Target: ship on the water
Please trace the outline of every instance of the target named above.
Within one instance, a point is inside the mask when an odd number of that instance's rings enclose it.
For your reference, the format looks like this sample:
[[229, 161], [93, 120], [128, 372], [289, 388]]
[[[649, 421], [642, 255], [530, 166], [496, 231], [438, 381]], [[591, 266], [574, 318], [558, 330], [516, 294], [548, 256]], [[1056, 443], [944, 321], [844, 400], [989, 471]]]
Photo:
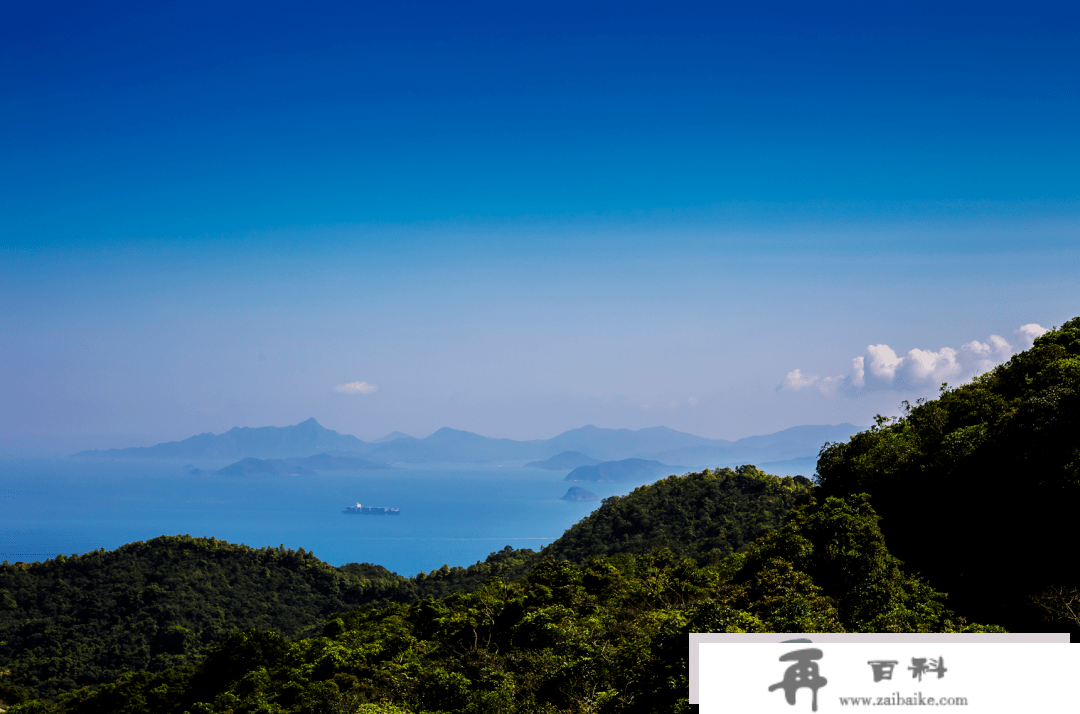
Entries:
[[400, 515], [400, 511], [398, 508], [380, 507], [364, 507], [358, 501], [355, 506], [346, 507], [343, 513], [350, 514], [377, 515]]

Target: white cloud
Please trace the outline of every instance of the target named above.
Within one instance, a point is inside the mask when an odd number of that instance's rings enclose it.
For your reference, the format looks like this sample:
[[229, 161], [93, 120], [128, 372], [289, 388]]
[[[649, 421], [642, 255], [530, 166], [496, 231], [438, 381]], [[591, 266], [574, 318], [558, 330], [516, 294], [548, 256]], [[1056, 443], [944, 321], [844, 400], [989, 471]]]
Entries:
[[998, 336], [994, 335], [985, 343], [974, 341], [963, 346], [960, 350], [944, 347], [936, 351], [916, 348], [910, 350], [901, 358], [887, 345], [869, 345], [867, 351], [871, 357], [871, 375], [860, 388], [876, 390], [886, 389], [909, 390], [969, 379], [977, 373], [982, 373], [1011, 356], [1011, 346]]
[[[900, 356], [887, 344], [867, 345], [866, 355], [852, 358], [850, 374], [821, 378], [816, 375], [804, 375], [800, 368], [789, 372], [777, 390], [797, 391], [813, 386], [829, 397], [841, 392], [851, 393], [867, 390], [915, 390], [947, 382], [957, 384], [989, 371], [997, 365], [1006, 362], [1014, 353], [1014, 346], [999, 335], [990, 335], [985, 342], [974, 340], [961, 346], [959, 350], [947, 346], [935, 351], [915, 348]], [[1048, 331], [1039, 325], [1033, 323], [1022, 326], [1015, 331], [1024, 344], [1021, 348], [1029, 347], [1034, 339]]]
[[863, 356], [859, 356], [852, 359], [852, 369], [851, 382], [854, 387], [861, 388], [865, 386], [865, 366], [864, 368], [865, 359]]
[[1049, 331], [1049, 330], [1035, 323], [1032, 323], [1023, 325], [1015, 331], [1027, 345], [1031, 346], [1036, 338]]
[[913, 349], [909, 351], [907, 356], [900, 360], [897, 368], [898, 382], [907, 382], [913, 385], [932, 384], [939, 384], [961, 374], [962, 368], [957, 359], [957, 350], [946, 347], [936, 352], [929, 350]]
[[341, 384], [334, 387], [333, 391], [344, 394], [369, 394], [379, 390], [379, 386], [361, 381], [356, 382]]
[[804, 375], [799, 368], [789, 373], [781, 385], [776, 390], [797, 391], [810, 387], [815, 387], [827, 396], [832, 396], [840, 389], [846, 386], [850, 378], [842, 375], [822, 377], [815, 375]]
[[980, 342], [976, 340], [965, 344], [961, 348], [961, 361], [969, 367], [974, 374], [981, 374], [987, 372], [997, 365], [1007, 360], [1013, 354], [1012, 345], [1002, 337], [997, 335], [991, 335], [987, 342]]
[[800, 369], [796, 369], [788, 373], [780, 388], [787, 391], [797, 391], [813, 385], [819, 378], [815, 375], [803, 375]]
[[886, 381], [892, 381], [895, 375], [896, 370], [900, 365], [903, 358], [898, 358], [895, 352], [888, 345], [882, 344], [877, 345], [871, 345], [867, 347], [867, 352], [870, 357], [870, 371], [873, 376]]

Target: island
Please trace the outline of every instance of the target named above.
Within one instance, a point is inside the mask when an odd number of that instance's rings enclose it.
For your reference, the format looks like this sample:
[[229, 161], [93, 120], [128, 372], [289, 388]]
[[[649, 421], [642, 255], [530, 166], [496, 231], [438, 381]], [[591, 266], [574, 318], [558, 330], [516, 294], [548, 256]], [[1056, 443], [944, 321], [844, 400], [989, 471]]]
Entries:
[[561, 499], [561, 500], [572, 501], [596, 501], [600, 498], [595, 494], [585, 489], [578, 487], [571, 487]]
[[619, 461], [605, 462], [594, 465], [588, 465], [577, 467], [566, 476], [565, 481], [624, 482], [640, 482], [654, 479], [663, 475], [670, 474], [683, 468], [670, 466], [656, 461], [632, 458]]

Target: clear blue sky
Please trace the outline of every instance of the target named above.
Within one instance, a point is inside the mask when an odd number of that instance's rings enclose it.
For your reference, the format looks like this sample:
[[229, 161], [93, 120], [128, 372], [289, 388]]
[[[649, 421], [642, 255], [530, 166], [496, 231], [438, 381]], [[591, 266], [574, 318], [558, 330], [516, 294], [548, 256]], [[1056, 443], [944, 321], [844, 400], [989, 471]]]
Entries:
[[588, 423], [611, 427], [666, 426], [731, 439], [808, 423], [869, 422], [872, 416], [998, 362], [1036, 333], [1080, 313], [1080, 6], [1069, 3], [236, 3], [6, 3], [0, 18], [0, 440], [54, 438], [124, 446], [244, 425], [291, 424], [313, 415], [326, 426], [371, 439], [397, 429], [420, 437], [444, 425], [496, 436], [539, 439]]

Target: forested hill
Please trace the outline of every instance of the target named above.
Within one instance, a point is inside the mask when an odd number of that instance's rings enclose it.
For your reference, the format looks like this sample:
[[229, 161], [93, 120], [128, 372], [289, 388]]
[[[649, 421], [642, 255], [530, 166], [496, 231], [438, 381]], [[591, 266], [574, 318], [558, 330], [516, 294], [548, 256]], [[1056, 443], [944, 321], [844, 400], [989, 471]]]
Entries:
[[907, 575], [885, 546], [875, 513], [864, 497], [818, 499], [804, 492], [779, 528], [715, 565], [699, 566], [664, 549], [641, 555], [594, 556], [582, 564], [545, 557], [514, 583], [494, 576], [472, 592], [384, 607], [363, 607], [329, 620], [319, 635], [293, 642], [272, 631], [250, 630], [230, 636], [196, 665], [123, 675], [114, 683], [61, 695], [58, 701], [30, 701], [13, 706], [11, 714], [241, 714], [256, 712], [350, 714], [601, 712], [608, 714], [685, 714], [688, 710], [687, 634], [691, 632], [981, 632], [1001, 629], [967, 624], [946, 608], [940, 595], [921, 579]]
[[1080, 602], [1080, 560], [1076, 553], [1076, 517], [1080, 510], [1080, 318], [1075, 318], [1036, 339], [1033, 347], [966, 385], [943, 391], [938, 399], [908, 405], [901, 419], [879, 418], [875, 427], [822, 449], [818, 466], [823, 495], [845, 496], [867, 491], [882, 520], [891, 550], [949, 594], [951, 603], [978, 617], [990, 618], [1019, 630], [1071, 629], [1075, 634], [1080, 626], [1074, 603]]
[[185, 536], [165, 536], [111, 550], [38, 562], [0, 565], [0, 673], [0, 701], [11, 701], [20, 687], [48, 694], [114, 680], [122, 671], [141, 670], [156, 671], [197, 661], [206, 649], [235, 631], [250, 628], [274, 631], [288, 637], [299, 637], [319, 631], [328, 616], [365, 604], [405, 603], [477, 587], [493, 575], [518, 578], [535, 556], [531, 550], [504, 550], [467, 569], [447, 567], [409, 579], [376, 565], [355, 563], [335, 568], [304, 551], [279, 548], [255, 549], [218, 540]]
[[[507, 548], [468, 568], [446, 566], [408, 579], [371, 564], [350, 564], [336, 569], [302, 550], [255, 549], [212, 539], [166, 536], [116, 549], [34, 563], [0, 565], [0, 669], [12, 670], [6, 682], [48, 694], [111, 681], [122, 671], [142, 669], [154, 672], [196, 661], [203, 651], [238, 629], [257, 628], [296, 638], [317, 631], [328, 616], [367, 604], [381, 606], [474, 591], [496, 575], [505, 581], [519, 580], [542, 554]], [[649, 552], [663, 546], [701, 562], [717, 561], [779, 525], [798, 494], [810, 489], [808, 479], [776, 478], [747, 466], [668, 478], [623, 497], [608, 498], [600, 508], [545, 549], [542, 555], [582, 562], [591, 556]]]
[[750, 464], [736, 469], [724, 468], [670, 477], [636, 489], [626, 496], [606, 498], [599, 509], [569, 529], [558, 539], [543, 550], [543, 555], [582, 562], [591, 556], [621, 553], [645, 553], [664, 546], [679, 556], [689, 556], [700, 564], [723, 559], [781, 524], [799, 494], [808, 494], [813, 484], [802, 476], [780, 478], [763, 473]]
[[11, 669], [10, 679], [48, 693], [115, 679], [123, 671], [133, 669], [158, 670], [192, 661], [191, 657], [237, 629], [256, 627], [298, 637], [316, 630], [328, 615], [353, 607], [373, 587], [392, 585], [397, 578], [384, 569], [365, 573], [366, 577], [339, 571], [302, 550], [253, 549], [216, 540], [179, 536], [129, 544], [113, 551], [102, 551], [28, 564], [4, 564], [0, 569], [0, 669]]

